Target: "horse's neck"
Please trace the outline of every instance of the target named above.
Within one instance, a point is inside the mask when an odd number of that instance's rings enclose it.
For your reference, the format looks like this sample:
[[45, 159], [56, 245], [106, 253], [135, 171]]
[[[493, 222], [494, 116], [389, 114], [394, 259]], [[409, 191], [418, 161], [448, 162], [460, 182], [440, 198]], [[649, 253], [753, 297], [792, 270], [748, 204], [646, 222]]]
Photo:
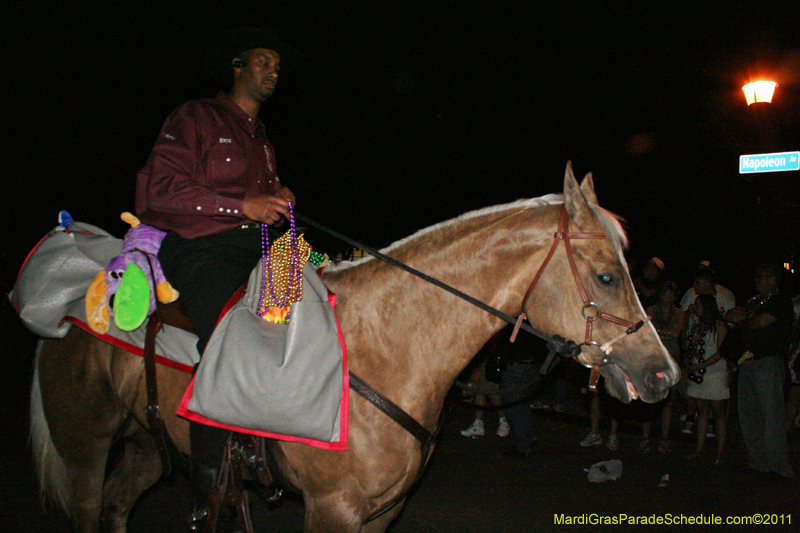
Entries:
[[[357, 374], [359, 366], [374, 377], [365, 379], [385, 379], [384, 387], [421, 387], [434, 401], [443, 396], [457, 375], [480, 349], [504, 324], [500, 319], [449, 293], [404, 271], [376, 260], [371, 260], [356, 267], [335, 273], [330, 280], [331, 289], [343, 295], [340, 313], [349, 352], [354, 355], [353, 368]], [[512, 315], [520, 313], [524, 293], [535, 273], [533, 266], [539, 264], [553, 233], [552, 223], [539, 227], [531, 222], [531, 217], [513, 217], [506, 214], [472, 221], [457, 228], [448, 228], [437, 234], [426, 234], [389, 252], [393, 257], [477, 299]]]

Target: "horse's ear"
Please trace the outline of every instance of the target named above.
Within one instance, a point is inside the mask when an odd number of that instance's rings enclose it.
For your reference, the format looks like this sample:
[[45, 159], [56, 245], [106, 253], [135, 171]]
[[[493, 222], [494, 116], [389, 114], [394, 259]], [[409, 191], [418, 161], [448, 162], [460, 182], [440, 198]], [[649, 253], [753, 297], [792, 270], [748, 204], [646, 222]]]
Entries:
[[580, 187], [583, 194], [587, 201], [588, 202], [595, 205], [598, 205], [598, 200], [594, 188], [593, 180], [593, 176], [591, 172], [587, 173], [582, 182]]
[[572, 168], [571, 161], [568, 161], [565, 174], [564, 185], [564, 195], [565, 207], [570, 218], [577, 221], [588, 209], [587, 200], [576, 180]]

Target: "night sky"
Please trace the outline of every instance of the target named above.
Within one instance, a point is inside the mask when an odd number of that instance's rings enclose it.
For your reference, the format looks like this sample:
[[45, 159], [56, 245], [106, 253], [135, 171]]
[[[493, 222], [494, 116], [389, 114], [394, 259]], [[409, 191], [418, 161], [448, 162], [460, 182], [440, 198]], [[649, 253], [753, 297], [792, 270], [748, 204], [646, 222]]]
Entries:
[[[800, 201], [797, 172], [757, 175], [747, 181], [738, 174], [739, 154], [799, 150], [800, 9], [734, 1], [728, 10], [698, 2], [507, 2], [503, 1], [355, 2], [152, 2], [112, 0], [92, 9], [70, 1], [0, 8], [4, 49], [4, 228], [15, 228], [4, 248], [3, 291], [10, 290], [15, 272], [30, 247], [55, 224], [59, 209], [122, 236], [126, 228], [117, 215], [133, 208], [134, 181], [168, 112], [187, 100], [217, 93], [202, 67], [202, 53], [213, 36], [232, 27], [270, 25], [308, 57], [302, 70], [282, 75], [273, 99], [262, 107], [262, 117], [278, 155], [279, 174], [298, 196], [298, 212], [371, 246], [381, 247], [426, 226], [476, 208], [561, 191], [565, 163], [570, 159], [579, 177], [593, 171], [600, 203], [626, 219], [632, 243], [630, 257], [660, 256], [667, 264], [667, 276], [685, 288], [699, 259], [712, 260], [725, 283], [741, 298], [750, 294], [751, 266], [763, 259], [781, 263], [800, 258], [795, 212]], [[740, 86], [763, 70], [780, 82], [773, 105], [748, 110]], [[342, 245], [310, 233], [309, 239], [332, 251]]]

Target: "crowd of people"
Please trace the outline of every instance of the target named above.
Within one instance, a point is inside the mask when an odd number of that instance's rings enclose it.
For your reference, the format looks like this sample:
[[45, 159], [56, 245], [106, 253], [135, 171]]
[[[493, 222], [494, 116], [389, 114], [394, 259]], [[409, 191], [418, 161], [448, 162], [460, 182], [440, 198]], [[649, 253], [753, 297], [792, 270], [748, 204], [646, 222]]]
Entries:
[[[800, 325], [797, 312], [800, 308], [800, 297], [793, 300], [780, 290], [784, 269], [770, 264], [759, 265], [754, 272], [755, 296], [737, 307], [734, 294], [718, 282], [708, 260], [699, 263], [691, 287], [682, 294], [677, 283], [665, 276], [666, 264], [655, 256], [633, 272], [633, 281], [641, 302], [668, 352], [682, 368], [682, 378], [661, 402], [651, 405], [635, 402], [636, 419], [642, 423], [642, 435], [636, 450], [644, 455], [654, 450], [666, 455], [676, 454], [673, 434], [694, 435], [694, 445], [685, 460], [698, 462], [707, 452], [716, 466], [735, 461], [726, 451], [729, 424], [738, 422], [749, 468], [766, 475], [792, 478], [794, 474], [789, 458], [788, 434], [800, 428]], [[493, 386], [502, 393], [491, 402], [502, 410], [498, 435], [507, 436], [509, 425], [516, 444], [503, 452], [508, 457], [528, 458], [536, 439], [531, 408], [563, 411], [567, 399], [564, 375], [542, 377], [538, 372], [544, 350], [535, 339], [518, 342], [513, 344], [508, 342], [494, 343], [489, 353], [499, 351], [508, 360], [507, 368]], [[602, 385], [589, 398], [590, 432], [578, 443], [585, 447], [605, 445], [613, 451], [619, 448], [619, 424], [632, 411], [603, 392]], [[483, 400], [477, 402], [476, 422], [461, 433], [466, 437], [483, 437]], [[486, 385], [485, 365], [490, 356], [484, 353], [480, 373], [476, 372], [475, 379]], [[600, 430], [602, 413], [610, 420], [610, 431], [604, 440]], [[651, 434], [653, 425], [660, 419], [660, 437], [656, 443]], [[543, 391], [548, 384], [557, 391], [553, 403]], [[672, 427], [673, 412], [680, 414], [681, 429]], [[729, 420], [732, 397], [735, 402], [737, 421]], [[710, 451], [712, 439], [716, 446]]]

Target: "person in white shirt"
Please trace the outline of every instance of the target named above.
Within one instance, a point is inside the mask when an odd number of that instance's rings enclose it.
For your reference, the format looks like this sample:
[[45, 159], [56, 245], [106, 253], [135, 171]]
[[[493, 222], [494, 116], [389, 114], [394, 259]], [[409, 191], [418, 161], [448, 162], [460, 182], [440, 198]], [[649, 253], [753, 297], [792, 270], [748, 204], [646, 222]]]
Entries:
[[[707, 261], [703, 261], [695, 276], [693, 286], [685, 292], [680, 302], [680, 307], [689, 315], [695, 311], [695, 301], [700, 294], [707, 294], [713, 296], [717, 304], [720, 316], [724, 316], [726, 312], [736, 307], [735, 297], [731, 291], [715, 282], [715, 276]], [[693, 433], [697, 410], [697, 405], [693, 397], [686, 397], [686, 412], [680, 419], [685, 423], [681, 433], [688, 434]], [[711, 437], [715, 436], [713, 423], [709, 423], [706, 436]]]
[[686, 291], [680, 301], [680, 307], [685, 311], [689, 311], [689, 307], [694, 304], [698, 294], [709, 294], [714, 296], [721, 313], [724, 317], [724, 313], [736, 307], [735, 297], [730, 290], [716, 283], [713, 271], [709, 269], [700, 269], [695, 277], [693, 287]]

